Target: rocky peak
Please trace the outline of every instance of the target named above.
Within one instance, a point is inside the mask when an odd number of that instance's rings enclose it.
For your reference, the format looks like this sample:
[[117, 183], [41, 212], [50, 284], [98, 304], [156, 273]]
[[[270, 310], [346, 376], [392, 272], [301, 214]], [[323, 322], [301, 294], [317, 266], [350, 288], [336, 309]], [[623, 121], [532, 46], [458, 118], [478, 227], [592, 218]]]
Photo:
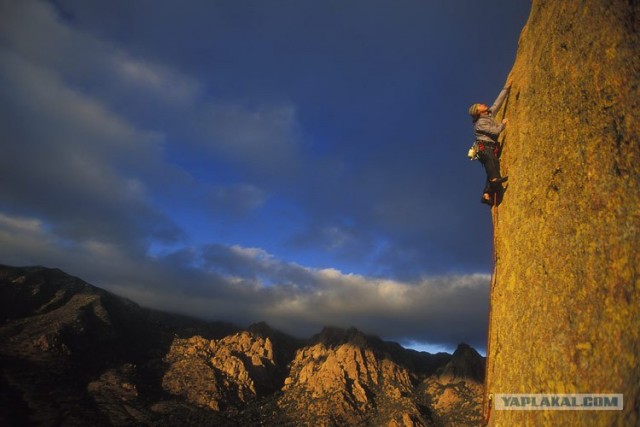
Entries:
[[470, 352], [475, 352], [477, 353], [471, 346], [465, 343], [459, 343], [455, 350], [453, 354], [453, 356], [459, 355]]
[[335, 327], [324, 327], [320, 333], [312, 337], [310, 341], [312, 343], [321, 343], [330, 348], [339, 346], [344, 344], [349, 343], [355, 346], [364, 347], [368, 345], [372, 338], [366, 336], [363, 332], [354, 327], [346, 329]]
[[261, 320], [261, 322], [254, 323], [246, 328], [247, 331], [256, 335], [269, 336], [273, 335], [273, 334], [279, 332], [273, 328], [265, 322]]
[[[273, 344], [274, 350], [274, 357], [276, 365], [284, 372], [287, 368], [287, 365], [292, 361], [296, 351], [304, 345], [304, 340], [293, 337], [277, 329], [273, 328], [265, 322], [259, 322], [249, 326], [246, 331], [258, 337], [269, 338]], [[284, 375], [280, 380], [284, 381]]]
[[482, 421], [482, 397], [485, 360], [480, 354], [467, 344], [461, 343], [449, 360], [432, 375], [423, 382], [422, 386], [429, 397], [429, 404], [437, 416], [438, 423], [445, 425], [480, 425]]
[[208, 340], [198, 336], [185, 339], [175, 338], [165, 359], [169, 366], [162, 380], [162, 387], [170, 393], [184, 397], [190, 401], [217, 411], [232, 407], [239, 407], [258, 396], [275, 390], [274, 378], [277, 367], [274, 361], [272, 344], [269, 338], [260, 337], [245, 331], [217, 340]]
[[278, 404], [287, 414], [313, 414], [311, 419], [301, 421], [319, 425], [344, 424], [353, 424], [390, 422], [394, 420], [391, 408], [402, 408], [405, 419], [415, 420], [416, 425], [426, 425], [425, 416], [409, 397], [413, 392], [416, 377], [403, 367], [397, 364], [376, 345], [383, 341], [372, 337], [368, 337], [356, 329], [324, 328], [322, 332], [310, 340], [310, 345], [299, 350], [291, 365], [290, 373], [283, 388], [284, 394]]
[[460, 343], [448, 363], [437, 371], [438, 379], [442, 382], [453, 382], [462, 380], [475, 382], [481, 384], [484, 380], [485, 360], [478, 352], [467, 344]]

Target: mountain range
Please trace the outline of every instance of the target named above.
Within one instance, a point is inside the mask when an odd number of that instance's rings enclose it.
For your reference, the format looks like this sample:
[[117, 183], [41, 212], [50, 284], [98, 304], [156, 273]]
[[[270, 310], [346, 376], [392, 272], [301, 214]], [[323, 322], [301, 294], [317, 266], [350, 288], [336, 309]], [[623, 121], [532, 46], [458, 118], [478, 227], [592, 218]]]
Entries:
[[66, 425], [122, 426], [141, 425], [289, 426], [450, 426], [478, 425], [482, 420], [482, 400], [485, 360], [470, 346], [461, 343], [453, 354], [418, 352], [364, 333], [354, 328], [345, 329], [328, 327], [309, 339], [292, 337], [261, 322], [244, 329], [228, 323], [205, 321], [144, 308], [131, 301], [91, 285], [58, 269], [0, 266], [0, 425]]

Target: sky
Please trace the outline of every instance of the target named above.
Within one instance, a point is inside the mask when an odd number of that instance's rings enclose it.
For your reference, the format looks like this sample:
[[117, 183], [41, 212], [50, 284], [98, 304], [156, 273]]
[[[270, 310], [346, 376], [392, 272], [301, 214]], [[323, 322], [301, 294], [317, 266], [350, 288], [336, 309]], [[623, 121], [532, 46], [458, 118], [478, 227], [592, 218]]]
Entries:
[[481, 166], [465, 157], [474, 137], [467, 107], [474, 102], [492, 103], [503, 86], [515, 58], [519, 34], [529, 14], [529, 0], [450, 0], [94, 0], [0, 0], [0, 264], [52, 266], [148, 307], [246, 326], [260, 320], [295, 336], [310, 337], [325, 326], [352, 327], [423, 351], [452, 351], [461, 341], [485, 351], [492, 249], [490, 211], [479, 202], [485, 177]]

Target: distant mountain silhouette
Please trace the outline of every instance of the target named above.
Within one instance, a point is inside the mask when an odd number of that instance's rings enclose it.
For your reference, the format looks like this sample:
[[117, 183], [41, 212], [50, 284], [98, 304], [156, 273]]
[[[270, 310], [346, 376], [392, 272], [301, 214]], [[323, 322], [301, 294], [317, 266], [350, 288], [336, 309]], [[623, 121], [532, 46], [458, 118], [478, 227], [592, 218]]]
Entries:
[[0, 425], [304, 425], [388, 425], [392, 426], [473, 425], [480, 421], [481, 375], [484, 371], [484, 359], [470, 347], [462, 344], [453, 355], [417, 352], [363, 333], [355, 328], [344, 329], [328, 327], [308, 340], [299, 340], [260, 322], [244, 330], [224, 322], [209, 322], [143, 308], [130, 301], [88, 284], [59, 270], [40, 267], [21, 268], [0, 266]]
[[464, 343], [460, 343], [450, 360], [443, 366], [437, 370], [438, 379], [447, 379], [451, 381], [458, 379], [471, 379], [479, 383], [483, 382], [484, 378], [484, 371], [485, 365], [482, 358], [475, 349]]

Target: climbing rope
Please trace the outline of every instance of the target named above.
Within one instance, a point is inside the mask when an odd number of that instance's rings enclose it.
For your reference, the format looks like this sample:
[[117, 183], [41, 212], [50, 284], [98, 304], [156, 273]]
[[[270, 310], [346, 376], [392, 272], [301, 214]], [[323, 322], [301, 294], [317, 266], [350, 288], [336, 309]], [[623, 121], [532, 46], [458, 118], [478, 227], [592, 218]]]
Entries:
[[489, 394], [488, 399], [487, 412], [485, 420], [485, 424], [488, 424], [489, 422], [492, 407], [493, 395], [494, 394]]
[[483, 414], [485, 417], [485, 424], [489, 423], [493, 395], [490, 393], [487, 399], [489, 364], [489, 360], [491, 337], [492, 315], [492, 309], [491, 305], [493, 292], [495, 286], [497, 265], [496, 238], [496, 226], [498, 218], [498, 192], [494, 192], [494, 200], [492, 217], [493, 235], [493, 253], [492, 260], [493, 264], [492, 273], [490, 281], [489, 308], [489, 319], [487, 339], [485, 368], [484, 387], [483, 410]]
[[[486, 355], [483, 402], [483, 415], [485, 415], [485, 423], [488, 424], [490, 419], [493, 394], [489, 393], [487, 398], [488, 388], [489, 362], [492, 322], [492, 299], [493, 293], [496, 283], [497, 268], [496, 231], [496, 227], [498, 220], [498, 191], [494, 193], [494, 201], [492, 209], [493, 245], [492, 252], [492, 260], [493, 264], [490, 282], [489, 305], [489, 319], [486, 350]], [[507, 96], [502, 113], [502, 117], [505, 118], [511, 96]], [[504, 148], [506, 141], [503, 136], [502, 142], [499, 147], [501, 152]]]

